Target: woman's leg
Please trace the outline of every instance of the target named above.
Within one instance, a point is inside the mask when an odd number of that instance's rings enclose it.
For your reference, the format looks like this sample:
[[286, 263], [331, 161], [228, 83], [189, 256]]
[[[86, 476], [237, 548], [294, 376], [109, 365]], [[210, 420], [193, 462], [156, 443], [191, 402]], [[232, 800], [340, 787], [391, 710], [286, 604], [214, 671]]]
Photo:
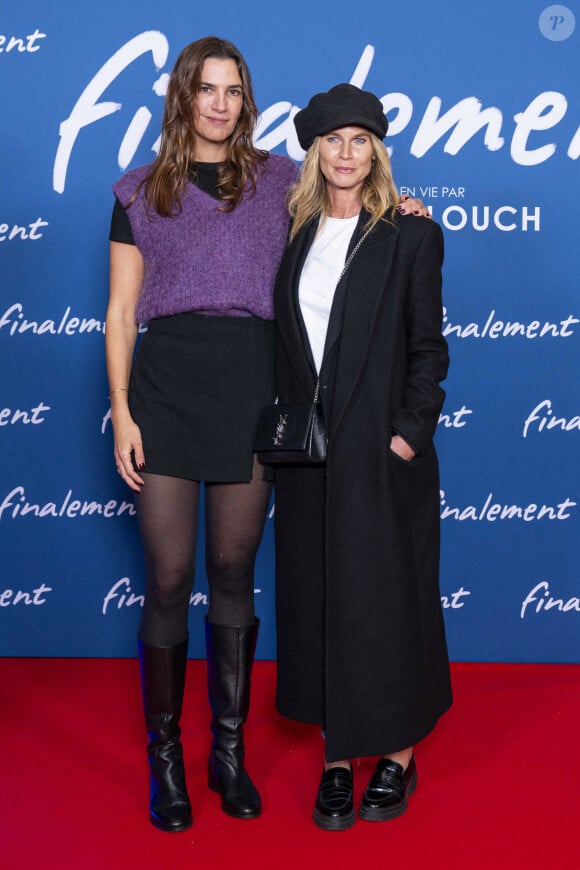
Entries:
[[254, 614], [254, 568], [256, 553], [261, 539], [271, 492], [271, 485], [263, 480], [262, 468], [255, 460], [253, 480], [248, 483], [226, 484], [206, 484], [206, 566], [210, 595], [209, 615], [206, 624], [208, 690], [212, 713], [211, 727], [213, 738], [208, 767], [208, 785], [221, 794], [223, 811], [237, 818], [255, 818], [261, 811], [260, 797], [244, 766], [243, 726], [248, 715], [250, 699], [250, 679], [257, 637], [258, 624]]
[[175, 645], [187, 638], [189, 605], [194, 579], [200, 483], [173, 477], [142, 473], [145, 485], [135, 498], [146, 568], [146, 592], [139, 634], [140, 639], [147, 644], [166, 647]]
[[211, 624], [233, 626], [254, 626], [254, 568], [256, 555], [262, 536], [273, 484], [263, 480], [263, 468], [255, 458], [252, 481], [245, 483], [224, 484], [218, 483], [206, 484], [205, 494], [206, 546], [206, 567], [210, 596], [208, 620]]
[[136, 498], [136, 503], [146, 564], [146, 593], [139, 635], [139, 652], [144, 713], [149, 740], [148, 751], [150, 770], [150, 821], [159, 829], [171, 832], [184, 830], [192, 824], [191, 807], [186, 787], [179, 723], [181, 715], [187, 658], [189, 601], [193, 584], [199, 496], [199, 483], [161, 475], [143, 474], [145, 485]]
[[406, 770], [410, 762], [413, 755], [413, 747], [397, 752], [382, 756], [387, 759], [399, 764], [404, 770]]

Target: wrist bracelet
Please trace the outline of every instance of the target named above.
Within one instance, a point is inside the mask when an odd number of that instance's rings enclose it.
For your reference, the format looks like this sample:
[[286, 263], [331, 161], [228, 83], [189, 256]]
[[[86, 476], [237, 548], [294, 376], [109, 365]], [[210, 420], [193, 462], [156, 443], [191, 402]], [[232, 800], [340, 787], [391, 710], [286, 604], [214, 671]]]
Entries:
[[128, 392], [128, 388], [116, 388], [112, 390], [111, 390], [109, 395], [108, 398], [110, 399], [112, 394], [116, 392], [121, 391]]

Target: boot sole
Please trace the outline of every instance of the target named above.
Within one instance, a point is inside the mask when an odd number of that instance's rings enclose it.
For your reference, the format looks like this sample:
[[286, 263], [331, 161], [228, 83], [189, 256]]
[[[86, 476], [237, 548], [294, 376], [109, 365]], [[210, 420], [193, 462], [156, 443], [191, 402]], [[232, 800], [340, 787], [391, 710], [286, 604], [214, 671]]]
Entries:
[[[247, 820], [258, 818], [262, 812], [262, 807], [254, 811], [243, 813], [239, 813], [232, 810], [226, 803], [222, 801], [221, 808], [224, 813], [233, 818], [242, 820], [249, 819]], [[210, 790], [220, 795], [220, 790], [211, 777], [208, 780], [208, 786]]]
[[221, 807], [222, 811], [230, 817], [242, 820], [249, 820], [257, 818], [261, 815], [262, 810], [255, 811], [251, 813], [247, 813], [241, 814], [233, 811], [226, 805], [222, 801]]
[[178, 833], [189, 829], [193, 824], [193, 818], [191, 818], [185, 823], [178, 825], [173, 826], [165, 825], [157, 819], [150, 814], [150, 821], [153, 826], [162, 831], [168, 833]]

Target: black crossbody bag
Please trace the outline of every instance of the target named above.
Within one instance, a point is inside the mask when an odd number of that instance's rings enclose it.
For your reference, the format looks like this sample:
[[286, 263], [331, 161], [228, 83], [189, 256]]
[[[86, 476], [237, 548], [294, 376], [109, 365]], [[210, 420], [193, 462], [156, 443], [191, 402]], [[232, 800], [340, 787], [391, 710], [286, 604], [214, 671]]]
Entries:
[[312, 402], [307, 404], [289, 404], [277, 403], [265, 407], [260, 414], [254, 445], [259, 461], [264, 464], [319, 464], [326, 461], [327, 439], [323, 412], [319, 397], [319, 381], [317, 381], [315, 393]]

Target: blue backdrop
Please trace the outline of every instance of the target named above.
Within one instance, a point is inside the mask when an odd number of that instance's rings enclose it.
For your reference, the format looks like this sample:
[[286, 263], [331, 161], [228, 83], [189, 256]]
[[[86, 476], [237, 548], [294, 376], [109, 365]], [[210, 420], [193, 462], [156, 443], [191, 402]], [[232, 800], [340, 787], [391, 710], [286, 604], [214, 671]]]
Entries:
[[[103, 352], [112, 182], [125, 170], [151, 160], [158, 135], [168, 74], [183, 44], [212, 32], [236, 42], [249, 60], [261, 113], [257, 144], [301, 160], [291, 118], [313, 93], [347, 80], [374, 91], [382, 99], [390, 121], [389, 142], [398, 187], [426, 201], [446, 232], [445, 331], [453, 358], [437, 440], [441, 461], [442, 591], [451, 657], [457, 660], [580, 661], [578, 549], [578, 443], [580, 433], [578, 263], [579, 52], [580, 3], [552, 6], [532, 0], [489, 0], [485, 3], [368, 0], [363, 4], [295, 2], [281, 7], [255, 0], [207, 5], [176, 0], [164, 10], [153, 0], [65, 4], [5, 3], [0, 29], [2, 139], [0, 233], [0, 433], [2, 473], [0, 481], [0, 655], [133, 656], [143, 585], [143, 569], [131, 496], [115, 473]], [[258, 656], [274, 657], [272, 524], [270, 519], [256, 569], [257, 611], [263, 621]], [[192, 656], [202, 655], [201, 622], [207, 607], [202, 549], [191, 611]]]

